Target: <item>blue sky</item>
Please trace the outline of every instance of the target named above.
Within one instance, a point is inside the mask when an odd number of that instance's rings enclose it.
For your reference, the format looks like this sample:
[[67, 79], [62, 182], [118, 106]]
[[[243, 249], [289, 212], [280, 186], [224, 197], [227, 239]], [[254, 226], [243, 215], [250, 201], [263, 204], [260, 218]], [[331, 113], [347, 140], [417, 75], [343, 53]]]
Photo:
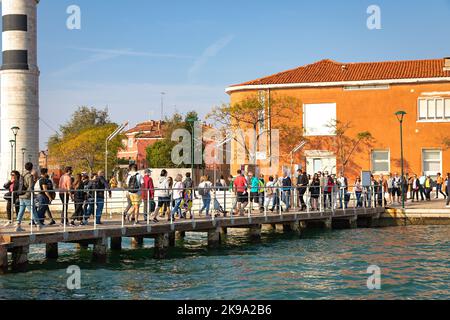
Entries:
[[[41, 122], [41, 147], [45, 146], [48, 136], [66, 120], [77, 106], [84, 105], [109, 108], [113, 120], [120, 123], [128, 119], [131, 124], [151, 118], [160, 119], [160, 92], [165, 91], [165, 114], [169, 115], [175, 111], [184, 112], [194, 109], [204, 116], [212, 106], [228, 102], [224, 89], [231, 84], [242, 82], [327, 58], [345, 62], [450, 57], [450, 0], [412, 1], [399, 0], [293, 1], [256, 0], [226, 1], [198, 0], [194, 1], [110, 0], [41, 0], [39, 7], [39, 63], [41, 71], [41, 117], [46, 123]], [[368, 5], [377, 4], [381, 8], [382, 30], [371, 30], [366, 27]], [[74, 4], [81, 8], [81, 30], [66, 29], [67, 7]]]

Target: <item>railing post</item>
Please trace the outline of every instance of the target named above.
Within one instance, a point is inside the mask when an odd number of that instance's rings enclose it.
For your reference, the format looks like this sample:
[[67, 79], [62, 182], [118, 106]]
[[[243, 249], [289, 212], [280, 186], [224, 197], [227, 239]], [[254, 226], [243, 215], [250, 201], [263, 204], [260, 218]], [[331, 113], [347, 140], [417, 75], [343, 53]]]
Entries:
[[263, 202], [264, 212], [264, 216], [267, 217], [267, 208], [270, 203], [269, 202], [266, 207], [266, 203], [267, 189], [267, 188], [268, 187], [264, 186], [263, 193]]
[[125, 198], [124, 194], [125, 196], [125, 192], [122, 188], [122, 198], [121, 205], [122, 209], [121, 213], [122, 219], [121, 217], [122, 224], [122, 228], [124, 228], [124, 204]]
[[31, 225], [30, 230], [30, 234], [33, 234], [33, 228], [34, 218], [33, 220], [34, 214], [34, 207], [35, 209], [34, 200], [34, 192], [32, 189], [30, 192], [30, 202], [31, 200], [30, 207]]
[[96, 214], [97, 198], [97, 192], [95, 189], [94, 194], [94, 202], [93, 207], [94, 211], [93, 209], [94, 223], [94, 230], [96, 230], [97, 226], [96, 220], [97, 220]]
[[67, 192], [65, 192], [64, 195], [63, 213], [63, 220], [64, 218], [63, 226], [64, 232], [66, 232], [67, 224], [67, 208], [68, 210]]
[[147, 210], [146, 214], [147, 220], [146, 218], [147, 222], [147, 224], [148, 226], [150, 222], [151, 206], [150, 195], [150, 191], [148, 188], [147, 193]]
[[[13, 214], [16, 210], [15, 200], [14, 195], [15, 192], [13, 190], [11, 197], [11, 217], [10, 221], [11, 225], [13, 224], [14, 220], [14, 214]], [[17, 211], [16, 214], [17, 216]]]
[[319, 211], [323, 212], [323, 201], [324, 203], [323, 195], [323, 191], [322, 186], [319, 186]]

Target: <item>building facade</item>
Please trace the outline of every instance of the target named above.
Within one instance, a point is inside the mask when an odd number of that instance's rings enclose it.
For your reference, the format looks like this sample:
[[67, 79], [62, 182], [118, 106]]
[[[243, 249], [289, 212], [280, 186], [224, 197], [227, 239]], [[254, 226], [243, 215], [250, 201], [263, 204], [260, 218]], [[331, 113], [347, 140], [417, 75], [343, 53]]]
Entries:
[[147, 147], [163, 139], [163, 132], [164, 122], [151, 120], [136, 125], [135, 127], [130, 129], [124, 133], [127, 138], [123, 140], [123, 148], [118, 153], [117, 157], [120, 165], [125, 167], [132, 163], [137, 164], [139, 171], [148, 167], [147, 155], [146, 151]]
[[[319, 171], [327, 171], [335, 173], [344, 169], [346, 174], [352, 178], [360, 175], [361, 171], [371, 171], [374, 175], [401, 172], [400, 125], [395, 113], [400, 110], [406, 112], [403, 124], [404, 159], [405, 173], [421, 175], [423, 173], [434, 176], [439, 172], [450, 172], [450, 150], [448, 150], [450, 138], [450, 58], [442, 59], [362, 63], [341, 63], [330, 60], [326, 60], [237, 85], [230, 86], [226, 91], [230, 96], [232, 104], [252, 96], [264, 95], [267, 106], [267, 112], [271, 112], [270, 100], [282, 96], [294, 97], [297, 102], [295, 112], [289, 116], [290, 125], [294, 126], [303, 132], [304, 146], [294, 156], [294, 163], [299, 167], [305, 168], [309, 174]], [[363, 132], [369, 132], [373, 139], [366, 144], [359, 144], [346, 165], [343, 166], [342, 156], [336, 146], [336, 132], [329, 124], [337, 121], [348, 126], [345, 135], [350, 138], [354, 137]], [[279, 171], [288, 168], [293, 171], [290, 161], [281, 159]], [[280, 141], [281, 153], [289, 153]], [[235, 171], [240, 164], [233, 164], [231, 170]]]

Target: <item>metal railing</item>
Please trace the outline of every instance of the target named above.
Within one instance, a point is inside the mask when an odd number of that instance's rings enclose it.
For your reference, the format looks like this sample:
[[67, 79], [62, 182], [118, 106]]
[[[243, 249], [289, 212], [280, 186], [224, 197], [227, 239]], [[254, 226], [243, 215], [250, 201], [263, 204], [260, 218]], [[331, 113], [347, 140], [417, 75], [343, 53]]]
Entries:
[[[37, 226], [42, 223], [47, 210], [59, 213], [60, 226], [65, 233], [71, 226], [69, 222], [83, 222], [86, 229], [92, 226], [95, 231], [102, 219], [107, 219], [109, 225], [119, 225], [123, 228], [131, 223], [137, 224], [139, 217], [143, 213], [145, 224], [150, 225], [162, 216], [167, 219], [167, 223], [173, 224], [188, 218], [193, 221], [200, 219], [233, 219], [237, 216], [250, 218], [256, 215], [280, 215], [291, 212], [334, 212], [339, 209], [345, 210], [386, 206], [385, 190], [382, 188], [370, 187], [359, 190], [354, 187], [347, 188], [314, 186], [298, 187], [267, 186], [255, 188], [249, 187], [245, 189], [245, 193], [239, 193], [222, 186], [212, 186], [207, 194], [202, 196], [199, 188], [161, 189], [157, 188], [133, 190], [128, 189], [50, 190], [49, 193], [55, 193], [55, 199], [49, 203], [43, 197], [44, 191], [26, 191], [30, 194], [31, 214], [29, 219], [20, 221], [21, 223], [30, 221], [30, 234], [36, 233]], [[10, 198], [3, 201], [11, 202], [11, 216], [9, 220], [10, 228], [17, 220], [17, 198], [20, 202], [18, 210], [30, 209], [18, 192], [13, 192]], [[129, 212], [137, 207], [137, 213], [133, 211], [135, 222]], [[93, 223], [88, 222], [93, 214]], [[144, 212], [140, 212], [144, 203]], [[206, 212], [205, 218], [201, 215]], [[2, 195], [6, 190], [0, 191]]]

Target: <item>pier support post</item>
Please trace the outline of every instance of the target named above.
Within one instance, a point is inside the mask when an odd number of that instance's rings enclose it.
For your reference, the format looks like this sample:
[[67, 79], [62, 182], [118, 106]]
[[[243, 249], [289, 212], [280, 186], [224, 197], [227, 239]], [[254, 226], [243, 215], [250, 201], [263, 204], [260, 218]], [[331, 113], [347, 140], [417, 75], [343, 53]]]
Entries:
[[274, 230], [277, 232], [284, 232], [285, 230], [284, 225], [282, 224], [276, 224]]
[[133, 237], [131, 240], [131, 247], [134, 249], [140, 248], [142, 247], [144, 242], [144, 238], [142, 237]]
[[220, 228], [216, 228], [214, 229], [208, 230], [208, 247], [213, 248], [220, 246]]
[[12, 249], [12, 271], [15, 272], [21, 272], [26, 271], [26, 270], [28, 266], [28, 260], [29, 246], [19, 246], [21, 247], [16, 247]]
[[1, 246], [0, 244], [0, 274], [3, 274], [7, 272], [8, 270], [8, 260], [7, 249], [5, 246]]
[[120, 237], [111, 237], [110, 240], [110, 246], [111, 250], [116, 251], [120, 251], [122, 248], [122, 238]]
[[97, 239], [94, 243], [93, 251], [93, 255], [92, 257], [95, 262], [106, 262], [107, 258], [107, 242], [106, 238], [100, 238], [102, 239]]
[[324, 228], [327, 229], [331, 230], [332, 228], [332, 218], [327, 218], [324, 222]]
[[176, 236], [175, 232], [171, 232], [170, 234], [169, 232], [169, 247], [175, 247], [176, 237]]
[[47, 243], [46, 246], [46, 259], [57, 259], [58, 257], [58, 243]]
[[76, 243], [75, 245], [78, 250], [87, 250], [89, 246], [88, 244], [84, 243]]
[[175, 240], [182, 240], [184, 239], [186, 235], [185, 231], [176, 231], [175, 234]]
[[357, 216], [350, 218], [349, 221], [349, 228], [352, 229], [356, 229], [358, 227], [357, 222], [358, 218], [357, 220]]
[[249, 234], [251, 241], [260, 241], [261, 239], [261, 232], [262, 226], [260, 225], [251, 225], [249, 229]]
[[228, 231], [229, 230], [225, 227], [220, 227], [220, 232], [221, 238], [223, 238], [227, 235]]
[[155, 239], [154, 256], [157, 259], [162, 259], [166, 258], [168, 250], [169, 244], [169, 234], [167, 233], [162, 233], [164, 234], [160, 234], [156, 235]]

